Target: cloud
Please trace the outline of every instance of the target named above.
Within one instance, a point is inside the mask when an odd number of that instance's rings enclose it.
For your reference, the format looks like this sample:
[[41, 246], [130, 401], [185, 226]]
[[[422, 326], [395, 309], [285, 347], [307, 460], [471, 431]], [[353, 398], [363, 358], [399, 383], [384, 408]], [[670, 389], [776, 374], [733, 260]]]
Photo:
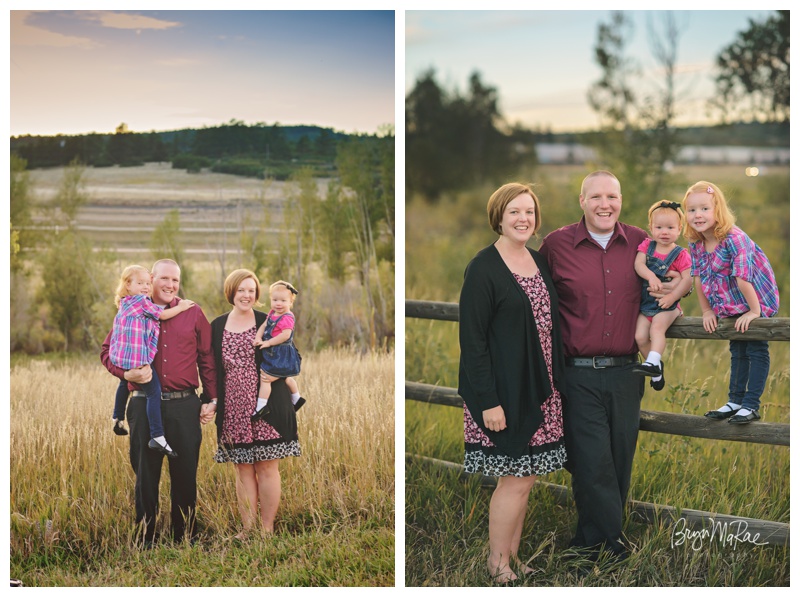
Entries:
[[20, 46], [76, 47], [86, 49], [91, 49], [99, 45], [89, 38], [65, 35], [28, 24], [30, 17], [41, 11], [10, 11], [11, 45]]
[[181, 23], [162, 20], [137, 14], [126, 12], [94, 11], [77, 13], [86, 19], [99, 22], [102, 26], [110, 28], [135, 30], [140, 31], [146, 29], [153, 29], [160, 30], [167, 29], [181, 25]]

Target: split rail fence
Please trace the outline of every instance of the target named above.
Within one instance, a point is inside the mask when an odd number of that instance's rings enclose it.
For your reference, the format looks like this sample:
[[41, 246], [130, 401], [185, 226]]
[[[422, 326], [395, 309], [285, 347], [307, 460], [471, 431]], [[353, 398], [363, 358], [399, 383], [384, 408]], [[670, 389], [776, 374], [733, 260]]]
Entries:
[[[643, 410], [640, 416], [640, 430], [652, 432], [703, 438], [784, 446], [789, 447], [789, 424], [758, 421], [745, 425], [721, 425], [702, 416]], [[631, 500], [629, 504], [630, 511], [648, 522], [675, 521], [680, 517], [693, 529], [708, 529], [723, 526], [732, 532], [746, 523], [747, 531], [753, 536], [759, 532], [759, 541], [775, 545], [789, 545], [789, 524], [707, 512]], [[743, 334], [735, 330], [731, 320], [721, 320], [717, 330], [711, 334], [704, 331], [701, 317], [681, 317], [668, 329], [667, 338], [690, 339], [789, 341], [790, 318], [759, 319], [752, 322], [748, 331]], [[463, 402], [456, 389], [405, 381], [405, 399], [462, 408]], [[405, 300], [405, 317], [412, 318], [458, 322], [458, 305], [453, 303], [412, 300]], [[416, 459], [429, 465], [464, 472], [461, 465], [407, 452], [406, 460]], [[568, 504], [571, 499], [569, 489], [564, 486], [538, 481], [539, 485], [548, 489], [559, 503]], [[496, 483], [496, 478], [482, 477], [481, 484], [492, 488]]]

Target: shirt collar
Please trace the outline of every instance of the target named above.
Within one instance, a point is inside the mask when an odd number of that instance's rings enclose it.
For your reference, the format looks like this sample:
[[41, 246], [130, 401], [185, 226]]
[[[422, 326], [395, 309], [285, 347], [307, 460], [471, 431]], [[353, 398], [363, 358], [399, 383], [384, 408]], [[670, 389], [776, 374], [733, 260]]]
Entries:
[[[573, 239], [573, 247], [577, 247], [582, 241], [587, 240], [591, 242], [594, 242], [590, 235], [585, 223], [585, 216], [582, 216], [575, 229]], [[624, 243], [628, 245], [628, 240], [626, 232], [618, 220], [615, 224], [615, 228], [607, 246], [611, 246], [617, 237], [621, 238]]]

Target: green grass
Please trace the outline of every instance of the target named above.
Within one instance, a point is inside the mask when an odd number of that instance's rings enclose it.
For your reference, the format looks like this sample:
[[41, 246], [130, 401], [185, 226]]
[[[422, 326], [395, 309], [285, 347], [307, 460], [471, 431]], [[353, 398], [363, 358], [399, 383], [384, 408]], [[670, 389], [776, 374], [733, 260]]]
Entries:
[[[735, 547], [708, 542], [696, 552], [684, 545], [670, 546], [675, 528], [670, 524], [651, 525], [628, 518], [624, 532], [637, 548], [629, 564], [611, 573], [596, 569], [584, 577], [567, 559], [564, 553], [576, 522], [574, 508], [558, 505], [546, 490], [539, 487], [532, 492], [520, 556], [538, 571], [520, 584], [545, 586], [786, 586], [789, 582], [789, 548], [742, 544]], [[640, 501], [789, 523], [789, 450], [785, 447], [710, 440], [644, 432], [639, 437], [629, 497]], [[481, 488], [475, 480], [461, 481], [457, 473], [438, 470], [411, 458], [406, 465], [406, 586], [487, 586], [488, 503], [492, 490]], [[646, 391], [642, 409], [700, 415], [720, 402], [727, 386], [727, 374], [716, 376], [716, 371], [726, 371], [727, 342], [670, 341], [673, 351], [669, 361], [673, 374], [663, 392]], [[463, 460], [463, 418], [461, 409], [408, 401], [406, 405], [406, 452], [459, 463]], [[453, 345], [454, 322], [410, 322], [408, 327], [427, 332], [414, 337], [410, 331], [407, 351], [427, 355], [406, 364], [425, 362], [425, 374], [408, 374], [410, 379], [454, 387], [457, 361], [445, 353], [438, 362], [434, 356], [441, 347]], [[772, 360], [771, 377], [761, 406], [766, 421], [788, 423], [789, 387], [789, 344], [776, 342], [771, 344]], [[570, 487], [569, 474], [562, 470], [542, 480]], [[426, 377], [433, 370], [437, 377]]]

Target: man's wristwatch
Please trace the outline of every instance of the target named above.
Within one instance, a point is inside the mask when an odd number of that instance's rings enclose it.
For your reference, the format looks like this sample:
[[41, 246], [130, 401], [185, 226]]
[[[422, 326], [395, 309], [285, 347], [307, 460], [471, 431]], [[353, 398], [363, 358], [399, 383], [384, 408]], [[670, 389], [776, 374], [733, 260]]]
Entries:
[[217, 404], [217, 399], [211, 399], [210, 402], [210, 404], [212, 404], [216, 406]]

